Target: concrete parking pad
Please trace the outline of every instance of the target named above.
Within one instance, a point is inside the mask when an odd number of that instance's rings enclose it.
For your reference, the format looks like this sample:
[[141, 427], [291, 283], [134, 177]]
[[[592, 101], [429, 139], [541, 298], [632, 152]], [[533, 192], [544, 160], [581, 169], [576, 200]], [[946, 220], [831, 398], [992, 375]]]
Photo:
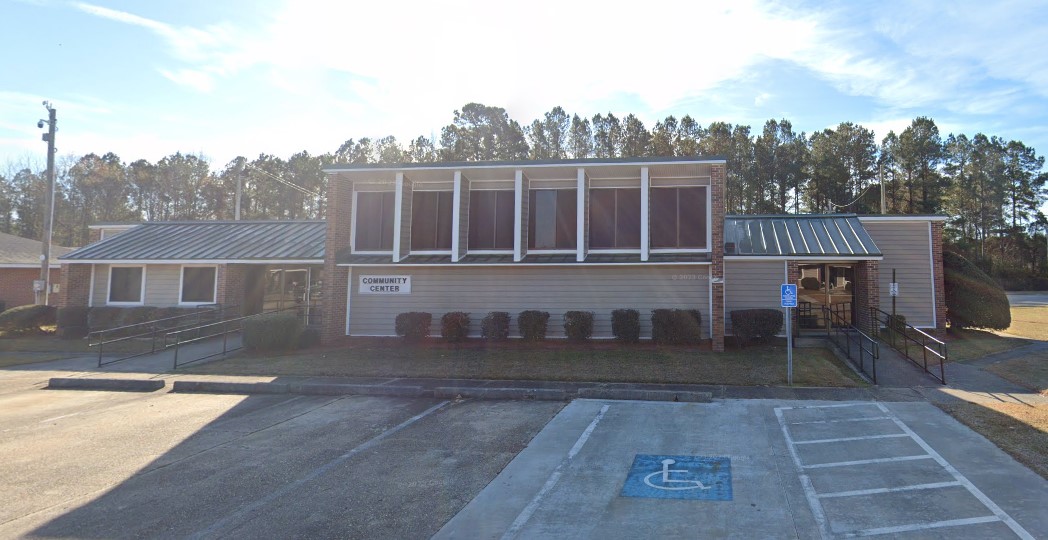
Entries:
[[[1033, 538], [1048, 535], [1048, 483], [928, 403], [838, 403], [758, 400], [689, 404], [579, 400], [566, 407], [494, 481], [439, 531], [435, 538], [633, 538], [640, 537], [839, 538], [869, 536], [936, 538]], [[708, 490], [715, 479], [708, 464], [730, 462], [730, 497], [700, 496], [687, 499], [644, 497], [643, 491]], [[638, 477], [648, 480], [638, 491]], [[651, 469], [637, 472], [638, 462]]]
[[29, 390], [0, 396], [0, 478], [6, 494], [0, 509], [0, 537], [153, 538], [281, 537], [338, 538], [416, 538], [429, 536], [474, 497], [565, 404], [552, 402], [447, 401], [367, 396], [344, 397], [275, 395], [243, 396], [159, 393], [69, 392]]

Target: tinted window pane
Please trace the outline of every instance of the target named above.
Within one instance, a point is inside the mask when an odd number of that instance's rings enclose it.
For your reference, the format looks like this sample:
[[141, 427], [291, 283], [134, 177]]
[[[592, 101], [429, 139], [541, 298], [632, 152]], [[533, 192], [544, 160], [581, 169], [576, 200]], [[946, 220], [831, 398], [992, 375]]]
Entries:
[[439, 192], [414, 192], [412, 196], [411, 221], [411, 250], [430, 250], [435, 249], [436, 239], [436, 227]]
[[191, 302], [214, 303], [214, 298], [216, 269], [211, 267], [187, 267], [183, 269], [183, 280], [181, 302]]
[[677, 247], [677, 188], [659, 188], [651, 190], [650, 199], [650, 225], [651, 247], [656, 248], [672, 248]]
[[444, 250], [450, 250], [452, 246], [453, 222], [453, 211], [454, 205], [453, 200], [454, 196], [454, 192], [438, 192], [438, 203], [436, 221], [436, 230], [435, 249]]
[[494, 248], [499, 249], [513, 249], [514, 245], [515, 196], [514, 191], [498, 191], [496, 196], [495, 213], [495, 231]]
[[529, 235], [529, 247], [533, 249], [555, 249], [557, 245], [557, 227], [558, 221], [557, 210], [558, 192], [553, 190], [537, 190], [532, 192], [532, 197], [530, 210]]
[[556, 237], [556, 245], [557, 249], [576, 249], [577, 223], [577, 191], [573, 189], [566, 190], [557, 190]]
[[590, 206], [589, 210], [590, 218], [589, 224], [590, 248], [597, 249], [615, 247], [615, 190], [609, 189], [595, 189], [590, 191]]
[[357, 193], [357, 202], [355, 222], [355, 249], [359, 251], [387, 251], [392, 249], [392, 238], [395, 194], [391, 192], [379, 193], [362, 193]]
[[111, 269], [111, 279], [109, 297], [109, 301], [114, 302], [138, 302], [142, 301], [141, 295], [142, 277], [143, 268], [139, 267], [115, 267]]
[[495, 199], [497, 192], [489, 191], [471, 191], [470, 195], [468, 249], [492, 249], [494, 245], [494, 227], [496, 211]]
[[615, 247], [622, 249], [635, 249], [640, 247], [640, 189], [616, 189], [616, 196], [616, 236]]
[[679, 207], [680, 238], [679, 247], [684, 248], [707, 248], [707, 223], [706, 188], [700, 187], [692, 188], [678, 188], [680, 200]]

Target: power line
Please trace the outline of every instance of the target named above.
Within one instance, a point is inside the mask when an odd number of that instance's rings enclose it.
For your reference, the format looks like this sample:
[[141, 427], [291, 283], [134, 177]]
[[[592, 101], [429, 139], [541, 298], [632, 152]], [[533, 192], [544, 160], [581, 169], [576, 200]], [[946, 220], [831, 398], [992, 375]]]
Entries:
[[854, 204], [860, 200], [874, 185], [873, 183], [866, 188], [854, 199], [850, 202], [842, 205], [829, 201], [827, 202], [832, 206], [839, 208], [846, 208]]
[[247, 166], [256, 171], [274, 180], [308, 195], [316, 197], [320, 197], [320, 194], [309, 190], [303, 187], [283, 179], [247, 162]]

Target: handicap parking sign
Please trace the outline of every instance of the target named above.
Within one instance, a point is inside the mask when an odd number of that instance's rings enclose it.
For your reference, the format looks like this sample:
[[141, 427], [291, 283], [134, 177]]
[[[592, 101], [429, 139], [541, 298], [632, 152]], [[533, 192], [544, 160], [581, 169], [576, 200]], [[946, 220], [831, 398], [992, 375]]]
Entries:
[[788, 308], [797, 308], [797, 284], [781, 284], [781, 307]]
[[627, 497], [732, 501], [732, 486], [730, 458], [724, 457], [651, 455], [637, 454], [621, 491], [621, 496]]

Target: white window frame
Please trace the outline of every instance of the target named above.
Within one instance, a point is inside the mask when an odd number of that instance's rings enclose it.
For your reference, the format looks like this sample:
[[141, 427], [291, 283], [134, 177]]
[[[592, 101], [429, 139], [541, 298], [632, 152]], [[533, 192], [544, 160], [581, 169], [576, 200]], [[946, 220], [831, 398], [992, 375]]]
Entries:
[[[358, 201], [358, 193], [391, 193], [394, 191], [388, 190], [362, 190], [358, 191], [354, 190], [353, 192], [351, 228], [351, 238], [352, 254], [367, 255], [392, 255], [395, 251], [392, 249], [384, 251], [378, 250], [357, 250], [356, 234], [357, 230], [356, 221], [358, 217], [357, 207]], [[394, 229], [393, 233], [395, 241], [397, 231], [396, 220], [399, 213], [397, 212], [396, 203], [394, 203]]]
[[[456, 239], [459, 232], [455, 225], [457, 221], [456, 216], [457, 198], [454, 190], [440, 189], [413, 189], [412, 197], [415, 191], [424, 192], [432, 192], [439, 193], [443, 192], [452, 193], [453, 200], [452, 211], [452, 248], [447, 249], [429, 250], [421, 250], [409, 249], [408, 255], [444, 255], [453, 256], [455, 246], [457, 241]], [[409, 224], [416, 209], [412, 200], [412, 216], [409, 216]], [[408, 241], [410, 245], [410, 233]]]
[[[144, 306], [147, 277], [147, 266], [140, 264], [111, 264], [109, 268], [107, 280], [107, 286], [106, 301], [105, 305], [110, 306]], [[112, 277], [114, 268], [142, 268], [142, 276], [140, 286], [140, 300], [135, 302], [111, 301]]]
[[[649, 188], [652, 190], [658, 189], [689, 188], [704, 188], [706, 196], [707, 229], [706, 242], [708, 247], [704, 249], [694, 248], [650, 248], [650, 253], [655, 254], [695, 254], [708, 253], [712, 252], [712, 191], [709, 185], [663, 185]], [[650, 242], [650, 233], [649, 235], [649, 244]], [[678, 228], [680, 227], [678, 222]]]
[[[178, 306], [192, 306], [211, 305], [217, 303], [218, 266], [210, 264], [185, 264], [180, 267], [179, 289]], [[183, 301], [184, 285], [184, 273], [186, 268], [215, 268], [212, 292], [212, 300], [209, 302], [187, 302]]]
[[[601, 248], [593, 247], [590, 243], [589, 253], [598, 254], [642, 254], [642, 247], [635, 248], [618, 248], [614, 247], [608, 248]], [[640, 189], [641, 195], [641, 204], [644, 204], [645, 195], [643, 187], [638, 184], [637, 186], [590, 186], [587, 191], [602, 190], [633, 189]], [[641, 216], [641, 236], [640, 241], [642, 246], [645, 240], [643, 232], [645, 225], [643, 218], [645, 212], [642, 205]], [[591, 237], [592, 235], [592, 220], [590, 220], [590, 226], [586, 233]], [[587, 203], [587, 212], [590, 212], [590, 205]], [[587, 193], [587, 200], [589, 197], [589, 193]]]

